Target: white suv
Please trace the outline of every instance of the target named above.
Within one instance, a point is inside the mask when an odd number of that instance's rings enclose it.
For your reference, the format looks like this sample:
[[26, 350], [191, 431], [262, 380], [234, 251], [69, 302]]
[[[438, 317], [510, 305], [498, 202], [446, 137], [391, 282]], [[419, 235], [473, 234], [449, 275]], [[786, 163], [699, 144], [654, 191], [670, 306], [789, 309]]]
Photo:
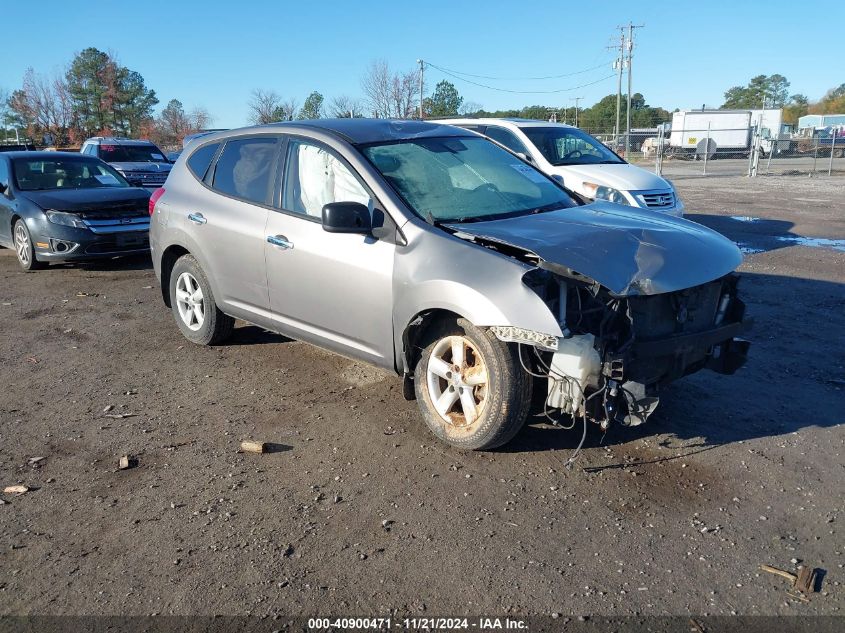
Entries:
[[684, 208], [673, 187], [668, 181], [648, 171], [628, 163], [595, 138], [573, 126], [536, 120], [481, 118], [477, 119], [453, 119], [437, 120], [437, 123], [453, 125], [478, 132], [508, 148], [547, 174], [560, 180], [568, 189], [591, 199], [600, 199], [682, 217]]

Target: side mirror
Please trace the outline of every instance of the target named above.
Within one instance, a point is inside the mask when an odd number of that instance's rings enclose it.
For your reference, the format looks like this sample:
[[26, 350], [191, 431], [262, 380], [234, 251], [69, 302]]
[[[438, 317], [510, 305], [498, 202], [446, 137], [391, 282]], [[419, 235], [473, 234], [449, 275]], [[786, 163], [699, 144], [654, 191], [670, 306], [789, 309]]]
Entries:
[[355, 202], [335, 202], [324, 205], [322, 209], [322, 225], [324, 230], [331, 233], [369, 234], [373, 231], [369, 209], [366, 205]]
[[8, 197], [8, 187], [5, 183], [0, 183], [0, 195], [4, 195], [4, 196]]

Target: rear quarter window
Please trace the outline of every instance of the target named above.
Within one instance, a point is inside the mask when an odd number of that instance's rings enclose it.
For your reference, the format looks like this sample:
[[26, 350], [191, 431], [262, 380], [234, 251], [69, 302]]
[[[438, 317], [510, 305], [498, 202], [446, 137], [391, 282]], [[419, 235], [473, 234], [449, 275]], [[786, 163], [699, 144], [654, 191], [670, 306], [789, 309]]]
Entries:
[[214, 156], [220, 147], [220, 143], [212, 143], [214, 144], [204, 145], [193, 152], [186, 162], [189, 169], [198, 179], [203, 180]]

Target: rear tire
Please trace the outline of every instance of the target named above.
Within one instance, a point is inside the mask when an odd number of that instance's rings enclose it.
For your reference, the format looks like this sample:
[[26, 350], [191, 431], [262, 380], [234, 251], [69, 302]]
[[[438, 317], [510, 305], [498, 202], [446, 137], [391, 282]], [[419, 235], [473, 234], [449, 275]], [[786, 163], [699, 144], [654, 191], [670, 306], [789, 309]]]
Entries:
[[206, 275], [194, 257], [190, 255], [184, 255], [177, 260], [171, 272], [169, 283], [170, 301], [175, 320], [182, 333], [188, 340], [201, 345], [214, 345], [224, 342], [231, 334], [234, 327], [234, 318], [225, 314], [218, 308]]
[[500, 341], [489, 331], [480, 329], [463, 319], [436, 325], [426, 338], [429, 342], [416, 365], [414, 382], [417, 399], [426, 424], [439, 439], [455, 447], [470, 450], [487, 450], [506, 444], [518, 433], [525, 423], [531, 402], [532, 384], [530, 377], [521, 367], [514, 347]]
[[45, 268], [47, 263], [37, 261], [34, 245], [30, 233], [26, 224], [22, 219], [18, 219], [13, 228], [13, 239], [18, 261], [21, 267], [28, 272]]

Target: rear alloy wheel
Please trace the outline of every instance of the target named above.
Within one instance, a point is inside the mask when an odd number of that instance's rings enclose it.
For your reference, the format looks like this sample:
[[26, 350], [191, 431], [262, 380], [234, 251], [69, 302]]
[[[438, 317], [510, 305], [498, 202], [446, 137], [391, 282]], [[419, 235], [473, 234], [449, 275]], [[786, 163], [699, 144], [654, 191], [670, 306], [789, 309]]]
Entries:
[[193, 342], [204, 345], [218, 344], [226, 340], [232, 332], [234, 325], [234, 319], [220, 311], [215, 302], [209, 282], [195, 258], [190, 255], [185, 255], [176, 262], [170, 276], [170, 294], [172, 310], [177, 324], [185, 337]]
[[457, 323], [441, 326], [429, 336], [430, 343], [423, 351], [415, 371], [415, 391], [426, 423], [438, 438], [456, 447], [473, 450], [491, 449], [506, 443], [524, 426], [531, 399], [531, 380], [520, 367], [513, 347], [498, 340], [492, 333], [475, 327], [461, 318]]
[[24, 270], [29, 271], [44, 268], [45, 264], [36, 259], [33, 243], [27, 227], [24, 221], [20, 219], [16, 221], [14, 228], [14, 243], [19, 263]]

